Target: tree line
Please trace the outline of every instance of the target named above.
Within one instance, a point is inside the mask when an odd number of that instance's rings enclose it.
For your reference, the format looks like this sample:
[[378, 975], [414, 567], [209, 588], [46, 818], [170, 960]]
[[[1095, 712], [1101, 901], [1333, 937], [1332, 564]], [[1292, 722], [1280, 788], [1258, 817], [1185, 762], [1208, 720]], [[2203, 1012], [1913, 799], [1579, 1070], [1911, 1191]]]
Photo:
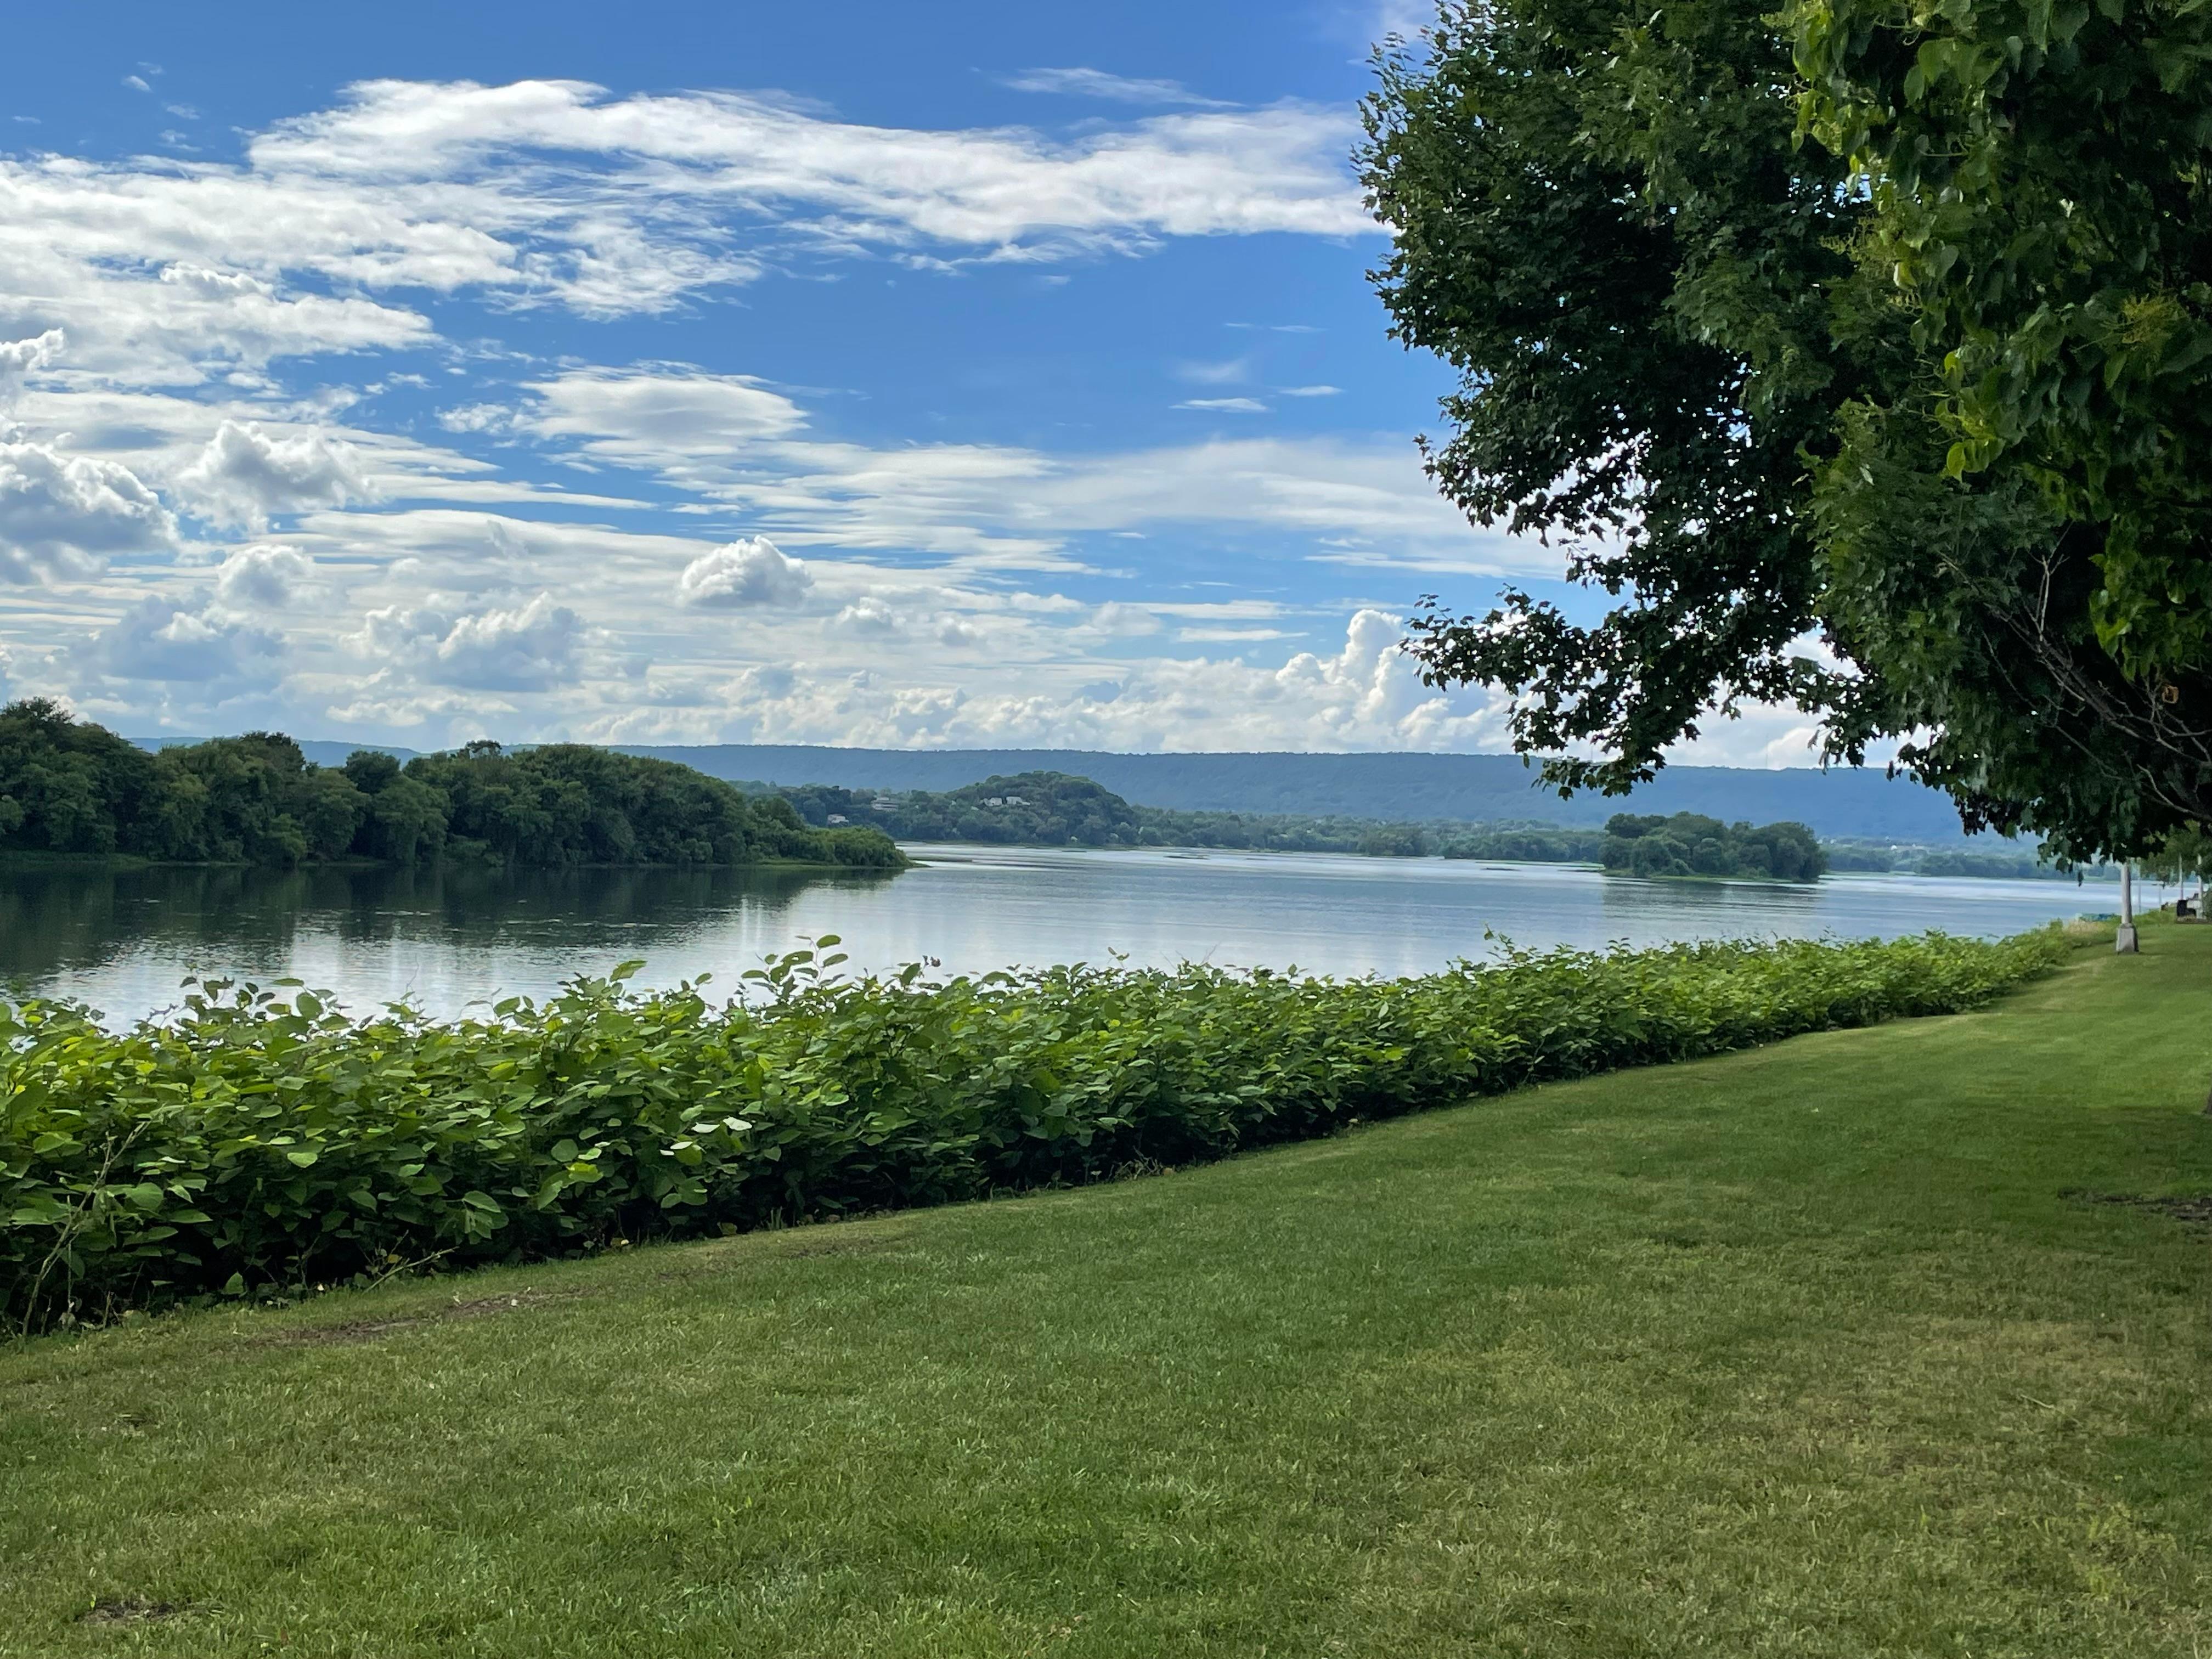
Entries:
[[443, 857], [532, 868], [593, 864], [738, 865], [778, 860], [866, 867], [896, 867], [904, 861], [890, 838], [875, 828], [815, 828], [781, 799], [755, 797], [685, 766], [575, 744], [508, 750], [489, 740], [402, 763], [377, 750], [357, 750], [338, 769], [309, 763], [292, 738], [261, 732], [149, 751], [46, 700], [30, 699], [0, 708], [0, 851], [280, 866], [351, 859], [410, 865]]
[[952, 791], [872, 792], [828, 785], [744, 787], [787, 799], [810, 823], [829, 827], [866, 822], [902, 840], [1104, 847], [1162, 846], [1551, 862], [1602, 862], [1607, 868], [1644, 876], [1710, 876], [1803, 881], [1817, 879], [1826, 867], [1826, 856], [1811, 830], [1799, 823], [1778, 823], [1758, 827], [1689, 812], [1664, 816], [1615, 815], [1603, 830], [1534, 823], [1394, 823], [1346, 816], [1189, 811], [1136, 805], [1090, 779], [1054, 771], [995, 776]]
[[1089, 778], [1048, 770], [995, 776], [952, 790], [890, 792], [823, 784], [782, 786], [748, 781], [740, 787], [789, 800], [808, 823], [831, 828], [854, 823], [874, 825], [901, 840], [1007, 844], [1194, 848], [1563, 862], [1596, 861], [1605, 837], [1597, 829], [1515, 822], [1493, 824], [1395, 822], [1347, 814], [1255, 813], [1137, 805]]

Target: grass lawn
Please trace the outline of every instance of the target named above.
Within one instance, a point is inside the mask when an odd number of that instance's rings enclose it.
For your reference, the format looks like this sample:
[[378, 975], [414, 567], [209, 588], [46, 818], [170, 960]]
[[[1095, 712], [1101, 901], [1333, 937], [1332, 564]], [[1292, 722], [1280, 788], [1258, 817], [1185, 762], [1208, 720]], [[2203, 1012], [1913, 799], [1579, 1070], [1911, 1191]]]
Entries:
[[1077, 1192], [332, 1296], [293, 1310], [200, 1314], [0, 1352], [0, 1655], [720, 1656], [2195, 1656], [2212, 1650], [2212, 1233], [2156, 1206], [2070, 1197], [2212, 1191], [2212, 929], [2158, 928], [2138, 959], [2097, 952], [1987, 1012], [1809, 1037], [1724, 1059], [1540, 1089], [1208, 1168]]

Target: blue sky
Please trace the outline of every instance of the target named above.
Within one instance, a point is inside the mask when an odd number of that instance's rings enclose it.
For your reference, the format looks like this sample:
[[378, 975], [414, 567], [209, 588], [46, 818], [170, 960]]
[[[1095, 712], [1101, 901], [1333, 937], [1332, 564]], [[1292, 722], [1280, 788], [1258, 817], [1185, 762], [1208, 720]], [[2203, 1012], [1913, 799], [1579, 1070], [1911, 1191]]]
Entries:
[[[17, 21], [0, 80], [0, 667], [9, 695], [54, 694], [123, 730], [202, 732], [255, 726], [428, 746], [473, 738], [1110, 747], [1489, 750], [1504, 746], [1490, 698], [1422, 689], [1395, 649], [1406, 609], [1426, 590], [1480, 605], [1503, 574], [1543, 580], [1554, 556], [1466, 526], [1428, 488], [1413, 446], [1448, 377], [1391, 343], [1364, 272], [1382, 252], [1348, 165], [1371, 41], [1418, 12], [1344, 5], [388, 6], [371, 9], [228, 4], [56, 7]], [[1757, 714], [1683, 757], [1775, 764], [1806, 759], [1796, 720]]]

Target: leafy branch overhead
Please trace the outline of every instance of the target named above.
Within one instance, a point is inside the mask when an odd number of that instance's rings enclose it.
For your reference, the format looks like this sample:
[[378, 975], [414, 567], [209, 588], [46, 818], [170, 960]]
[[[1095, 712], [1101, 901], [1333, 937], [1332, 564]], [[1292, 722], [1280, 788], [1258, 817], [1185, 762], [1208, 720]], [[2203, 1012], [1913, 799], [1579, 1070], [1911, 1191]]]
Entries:
[[1890, 738], [1905, 769], [1952, 793], [1967, 827], [2040, 830], [2062, 856], [2130, 854], [2212, 812], [2212, 568], [2203, 550], [2212, 491], [2212, 407], [2201, 386], [2212, 351], [2203, 166], [2212, 122], [2203, 66], [2212, 25], [2188, 5], [1899, 4], [1877, 0], [1802, 0], [1777, 17], [1761, 0], [1708, 0], [1654, 10], [1600, 0], [1449, 6], [1425, 42], [1386, 53], [1366, 108], [1365, 182], [1395, 243], [1376, 277], [1400, 339], [1442, 354], [1462, 374], [1428, 462], [1441, 488], [1474, 519], [1560, 544], [1571, 576], [1606, 598], [1594, 620], [1519, 589], [1478, 617], [1427, 602], [1410, 645], [1432, 683], [1486, 681], [1512, 692], [1514, 740], [1561, 787], [1621, 790], [1656, 769], [1668, 748], [1750, 701], [1790, 702], [1821, 718], [1829, 758], [1855, 762]]

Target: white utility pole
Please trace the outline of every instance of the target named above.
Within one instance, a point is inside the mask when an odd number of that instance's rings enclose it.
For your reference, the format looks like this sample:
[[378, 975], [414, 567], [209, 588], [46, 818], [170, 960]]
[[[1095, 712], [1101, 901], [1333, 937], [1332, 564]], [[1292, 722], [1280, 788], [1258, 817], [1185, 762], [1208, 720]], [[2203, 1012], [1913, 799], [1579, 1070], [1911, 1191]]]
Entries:
[[2138, 953], [2139, 949], [2132, 903], [2132, 870], [2130, 862], [2124, 860], [2121, 868], [2121, 918], [2116, 938], [2116, 953]]

